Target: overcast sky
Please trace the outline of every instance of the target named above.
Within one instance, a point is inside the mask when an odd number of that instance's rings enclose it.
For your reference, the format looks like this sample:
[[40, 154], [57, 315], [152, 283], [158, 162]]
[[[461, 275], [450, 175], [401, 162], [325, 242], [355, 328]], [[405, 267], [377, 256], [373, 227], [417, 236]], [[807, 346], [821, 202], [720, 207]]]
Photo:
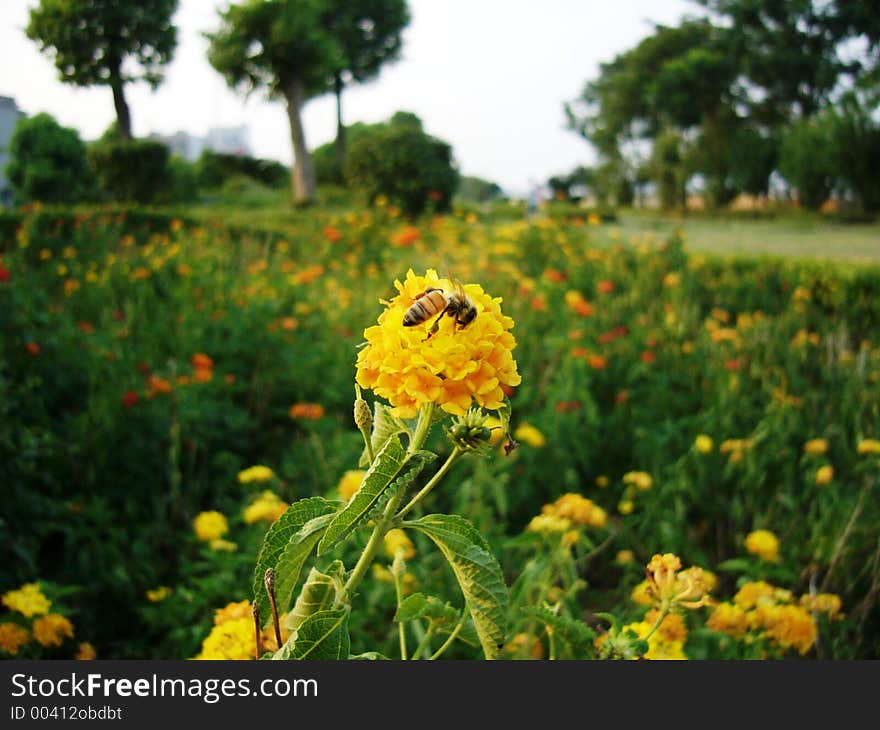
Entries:
[[[596, 76], [598, 64], [629, 48], [650, 32], [652, 22], [671, 24], [698, 9], [695, 3], [681, 0], [409, 0], [412, 20], [405, 32], [401, 60], [387, 66], [376, 81], [348, 89], [343, 96], [344, 123], [384, 121], [398, 110], [413, 111], [422, 118], [426, 131], [451, 143], [462, 174], [491, 179], [513, 194], [526, 190], [531, 180], [540, 182], [593, 160], [589, 145], [565, 127], [563, 103], [576, 97], [586, 81]], [[136, 137], [182, 130], [201, 135], [210, 127], [246, 125], [254, 155], [290, 163], [292, 156], [287, 120], [282, 105], [255, 94], [247, 100], [230, 90], [206, 60], [206, 42], [201, 34], [218, 28], [217, 10], [229, 4], [215, 0], [181, 0], [174, 21], [178, 28], [178, 46], [164, 83], [154, 93], [144, 84], [130, 85], [127, 92]], [[38, 0], [0, 0], [0, 95], [11, 96], [29, 116], [45, 110], [65, 125], [76, 128], [86, 140], [98, 137], [116, 117], [108, 87], [78, 88], [59, 82], [53, 64], [24, 34], [29, 12]], [[310, 149], [335, 137], [335, 102], [330, 95], [308, 102], [303, 117]]]

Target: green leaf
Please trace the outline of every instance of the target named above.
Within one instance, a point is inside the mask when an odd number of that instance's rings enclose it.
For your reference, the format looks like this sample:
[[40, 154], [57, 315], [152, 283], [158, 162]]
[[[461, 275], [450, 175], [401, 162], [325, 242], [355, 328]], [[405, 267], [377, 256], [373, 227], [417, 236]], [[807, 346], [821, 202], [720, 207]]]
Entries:
[[404, 450], [397, 435], [389, 439], [365, 475], [359, 490], [335, 517], [318, 544], [317, 554], [321, 555], [350, 535], [358, 526], [380, 510], [397, 490], [405, 488], [414, 481], [424, 466], [437, 456], [431, 452], [421, 451], [408, 455]]
[[[379, 453], [391, 438], [400, 434], [409, 432], [404, 422], [400, 419], [392, 415], [390, 407], [376, 401], [374, 405], [374, 411], [372, 431], [370, 440], [372, 449], [374, 455]], [[362, 468], [370, 465], [369, 455], [365, 447], [357, 466]]]
[[294, 502], [284, 514], [275, 521], [266, 534], [257, 557], [253, 578], [253, 595], [259, 609], [259, 614], [264, 625], [269, 621], [270, 606], [264, 583], [265, 572], [270, 567], [274, 569], [279, 558], [306, 523], [319, 516], [335, 512], [341, 507], [341, 502], [328, 500], [322, 497], [311, 497]]
[[350, 639], [348, 625], [350, 611], [349, 606], [337, 609], [318, 611], [304, 620], [273, 658], [278, 659], [303, 660], [340, 660], [349, 658], [350, 648]]
[[747, 559], [736, 558], [724, 561], [716, 565], [717, 570], [725, 572], [748, 572], [752, 567], [752, 562]]
[[393, 620], [398, 622], [416, 619], [422, 617], [427, 603], [427, 597], [422, 593], [416, 593], [409, 596], [402, 601], [398, 607]]
[[275, 581], [276, 601], [279, 614], [287, 611], [290, 605], [293, 593], [305, 562], [322, 536], [336, 513], [332, 512], [309, 520], [290, 540], [286, 548], [276, 562], [275, 571]]
[[521, 609], [522, 613], [538, 620], [551, 630], [571, 647], [575, 659], [585, 658], [592, 655], [593, 641], [596, 635], [594, 631], [583, 622], [573, 618], [557, 614], [549, 607], [527, 606]]
[[350, 655], [348, 658], [351, 660], [388, 660], [388, 657], [378, 652], [371, 651], [355, 655]]
[[293, 608], [288, 615], [285, 624], [286, 628], [293, 631], [297, 629], [310, 616], [332, 606], [344, 585], [344, 567], [341, 561], [336, 560], [327, 569], [326, 573], [320, 571], [316, 568], [312, 567], [301, 589]]
[[432, 514], [403, 524], [424, 533], [436, 544], [452, 568], [466, 601], [486, 659], [497, 658], [505, 639], [508, 595], [501, 568], [482, 535], [466, 519], [453, 515]]

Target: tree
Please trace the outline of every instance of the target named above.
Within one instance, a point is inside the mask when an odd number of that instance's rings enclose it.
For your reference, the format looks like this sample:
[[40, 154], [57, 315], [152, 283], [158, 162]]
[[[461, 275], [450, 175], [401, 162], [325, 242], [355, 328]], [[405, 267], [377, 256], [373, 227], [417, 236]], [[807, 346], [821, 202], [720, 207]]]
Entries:
[[308, 100], [326, 91], [326, 80], [339, 65], [342, 55], [341, 46], [330, 34], [326, 19], [327, 5], [319, 0], [248, 0], [242, 4], [231, 6], [221, 13], [221, 27], [217, 32], [205, 34], [209, 41], [208, 59], [212, 66], [223, 75], [230, 87], [249, 93], [263, 88], [270, 98], [281, 98], [285, 101], [294, 156], [294, 164], [291, 172], [293, 199], [296, 204], [306, 204], [315, 201], [317, 193], [316, 178], [302, 123], [302, 109]]
[[40, 113], [33, 117], [19, 120], [9, 144], [10, 161], [5, 169], [17, 201], [22, 202], [35, 200], [46, 203], [67, 203], [79, 201], [88, 196], [93, 190], [93, 180], [87, 164], [86, 147], [75, 130], [61, 126], [50, 114]]
[[336, 157], [339, 170], [345, 166], [346, 132], [342, 117], [342, 93], [346, 85], [352, 83], [362, 83], [376, 77], [383, 65], [398, 59], [402, 46], [401, 33], [411, 20], [406, 0], [329, 0], [327, 18], [329, 24], [328, 31], [340, 46], [340, 53], [336, 58], [329, 81], [332, 90], [336, 98], [337, 118]]
[[51, 53], [62, 81], [80, 86], [107, 85], [111, 88], [121, 136], [129, 140], [132, 136], [131, 114], [124, 94], [124, 84], [142, 78], [154, 89], [163, 79], [163, 68], [171, 59], [177, 43], [176, 29], [171, 21], [179, 0], [139, 0], [133, 3], [126, 0], [42, 0], [31, 11], [26, 35], [39, 44], [41, 51]]
[[833, 147], [833, 125], [829, 114], [820, 114], [808, 119], [800, 120], [784, 131], [780, 151], [779, 169], [788, 182], [796, 189], [799, 203], [808, 209], [817, 209], [825, 202], [837, 183]]

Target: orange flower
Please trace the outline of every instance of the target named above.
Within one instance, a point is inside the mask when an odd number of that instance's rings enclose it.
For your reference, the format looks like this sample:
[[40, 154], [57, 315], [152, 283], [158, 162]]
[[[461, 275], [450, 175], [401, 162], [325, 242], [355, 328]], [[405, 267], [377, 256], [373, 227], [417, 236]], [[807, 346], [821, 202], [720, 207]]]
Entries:
[[214, 368], [214, 362], [208, 355], [199, 352], [194, 354], [190, 359], [190, 361], [194, 368], [209, 369]]
[[213, 371], [211, 368], [199, 367], [195, 369], [193, 376], [193, 381], [203, 383], [212, 381], [213, 375]]
[[158, 376], [153, 375], [148, 378], [147, 384], [152, 394], [167, 394], [171, 392], [172, 388], [172, 384], [167, 380]]
[[603, 294], [608, 294], [613, 292], [615, 288], [613, 281], [603, 279], [597, 282], [596, 289], [598, 293]]
[[332, 225], [327, 225], [324, 230], [324, 236], [326, 240], [332, 243], [338, 242], [343, 237], [340, 231]]
[[317, 420], [323, 417], [325, 413], [323, 406], [315, 403], [304, 403], [300, 402], [291, 406], [289, 410], [289, 414], [292, 419]]
[[418, 228], [414, 226], [406, 226], [392, 235], [390, 240], [391, 240], [392, 245], [399, 247], [406, 247], [411, 245], [420, 239], [421, 234]]
[[607, 365], [607, 361], [605, 357], [600, 355], [592, 354], [586, 359], [590, 367], [595, 370], [602, 370], [606, 369]]
[[656, 360], [656, 356], [654, 352], [649, 350], [645, 350], [640, 356], [641, 362], [648, 364], [652, 363]]
[[548, 268], [543, 273], [544, 278], [552, 282], [558, 283], [566, 280], [567, 276], [562, 272], [556, 269]]

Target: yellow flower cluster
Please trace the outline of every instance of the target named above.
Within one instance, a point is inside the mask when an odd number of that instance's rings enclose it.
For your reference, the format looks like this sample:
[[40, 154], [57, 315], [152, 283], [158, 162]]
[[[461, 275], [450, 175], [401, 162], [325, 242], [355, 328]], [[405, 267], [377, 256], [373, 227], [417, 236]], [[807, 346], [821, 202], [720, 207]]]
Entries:
[[363, 332], [367, 343], [358, 353], [356, 379], [361, 388], [372, 390], [391, 404], [395, 415], [404, 418], [414, 418], [422, 405], [434, 402], [449, 414], [464, 415], [474, 401], [483, 408], [493, 410], [501, 408], [505, 396], [503, 386], [516, 387], [521, 381], [512, 352], [517, 343], [511, 332], [515, 322], [500, 311], [501, 298], [492, 298], [477, 284], [464, 285], [464, 290], [477, 309], [477, 316], [467, 327], [458, 329], [452, 317], [442, 316], [438, 333], [426, 338], [429, 324], [410, 327], [403, 327], [404, 316], [419, 294], [430, 288], [438, 288], [450, 293], [455, 287], [449, 280], [439, 278], [435, 270], [429, 268], [425, 276], [418, 276], [410, 269], [404, 282], [394, 282], [398, 292], [379, 316], [377, 325], [368, 328]]
[[44, 647], [56, 647], [61, 646], [65, 638], [73, 638], [74, 630], [72, 623], [65, 617], [59, 614], [51, 613], [34, 620], [32, 627], [34, 639]]
[[584, 526], [602, 528], [607, 524], [607, 515], [605, 511], [591, 500], [576, 493], [567, 493], [561, 496], [553, 503], [542, 506], [542, 515], [553, 516], [567, 520], [574, 526]]
[[749, 533], [745, 539], [745, 547], [748, 552], [759, 557], [768, 562], [777, 562], [779, 558], [779, 540], [773, 532], [764, 529], [760, 529]]
[[[534, 448], [542, 448], [546, 443], [546, 438], [542, 432], [534, 426], [528, 423], [523, 423], [516, 428], [514, 433], [514, 437], [517, 441], [522, 442]], [[499, 436], [500, 439], [500, 431]]]
[[8, 608], [29, 618], [34, 616], [45, 615], [51, 607], [51, 602], [42, 592], [39, 583], [34, 582], [22, 585], [19, 589], [9, 591], [2, 596], [2, 603]]
[[857, 445], [857, 453], [861, 455], [880, 455], [880, 440], [876, 439], [869, 439], [861, 439]]
[[386, 553], [389, 557], [393, 558], [400, 552], [404, 560], [409, 560], [416, 556], [416, 550], [414, 545], [403, 529], [395, 528], [386, 533], [384, 540], [384, 546]]
[[[199, 660], [254, 660], [256, 651], [255, 638], [255, 627], [250, 601], [244, 600], [230, 603], [215, 611], [214, 625], [208, 636], [203, 640], [200, 653], [193, 658]], [[276, 651], [278, 647], [274, 634], [274, 628], [270, 626], [260, 633], [263, 651]], [[290, 632], [284, 627], [284, 616], [280, 617], [282, 641], [286, 641]]]
[[203, 542], [210, 542], [221, 539], [228, 531], [228, 523], [226, 517], [218, 511], [213, 510], [200, 512], [194, 520], [193, 524], [195, 533], [198, 539]]
[[25, 628], [17, 624], [9, 622], [0, 623], [0, 650], [1, 650], [12, 656], [17, 655], [20, 648], [29, 642], [30, 638], [30, 632]]
[[243, 517], [246, 524], [253, 524], [259, 521], [263, 521], [269, 524], [273, 523], [288, 509], [289, 505], [278, 497], [279, 496], [270, 490], [265, 490], [250, 504], [243, 510]]
[[551, 514], [542, 514], [532, 518], [526, 528], [526, 531], [546, 535], [551, 535], [557, 533], [563, 533], [571, 528], [571, 524], [570, 520]]
[[718, 581], [711, 572], [695, 566], [682, 571], [681, 560], [672, 553], [654, 555], [646, 568], [646, 584], [643, 589], [644, 595], [654, 607], [662, 608], [671, 608], [680, 607], [694, 609], [711, 603], [710, 594]]
[[754, 439], [727, 439], [720, 445], [719, 450], [723, 453], [728, 453], [730, 463], [737, 463], [742, 461], [745, 452], [751, 449], [754, 445]]
[[652, 488], [653, 484], [653, 479], [649, 473], [642, 471], [631, 471], [624, 474], [622, 478], [624, 484], [633, 486], [639, 490], [644, 491]]
[[816, 456], [826, 454], [828, 447], [828, 443], [827, 439], [821, 438], [814, 438], [805, 442], [803, 449], [806, 454]]
[[733, 602], [720, 603], [714, 609], [707, 622], [707, 627], [739, 639], [747, 639], [751, 636], [764, 639], [772, 646], [785, 650], [793, 649], [802, 655], [806, 654], [815, 643], [818, 631], [814, 613], [826, 613], [830, 619], [840, 618], [841, 599], [833, 594], [803, 595], [796, 604], [792, 592], [762, 581], [745, 583], [734, 597]]
[[705, 434], [701, 434], [696, 437], [694, 445], [696, 449], [699, 453], [706, 454], [710, 453], [714, 447], [714, 443], [712, 438]]
[[154, 589], [148, 589], [146, 592], [146, 597], [149, 602], [156, 603], [163, 601], [171, 595], [172, 589], [167, 586], [160, 586]]
[[268, 481], [274, 478], [275, 475], [272, 469], [263, 465], [256, 465], [243, 470], [238, 473], [238, 481], [243, 484]]

